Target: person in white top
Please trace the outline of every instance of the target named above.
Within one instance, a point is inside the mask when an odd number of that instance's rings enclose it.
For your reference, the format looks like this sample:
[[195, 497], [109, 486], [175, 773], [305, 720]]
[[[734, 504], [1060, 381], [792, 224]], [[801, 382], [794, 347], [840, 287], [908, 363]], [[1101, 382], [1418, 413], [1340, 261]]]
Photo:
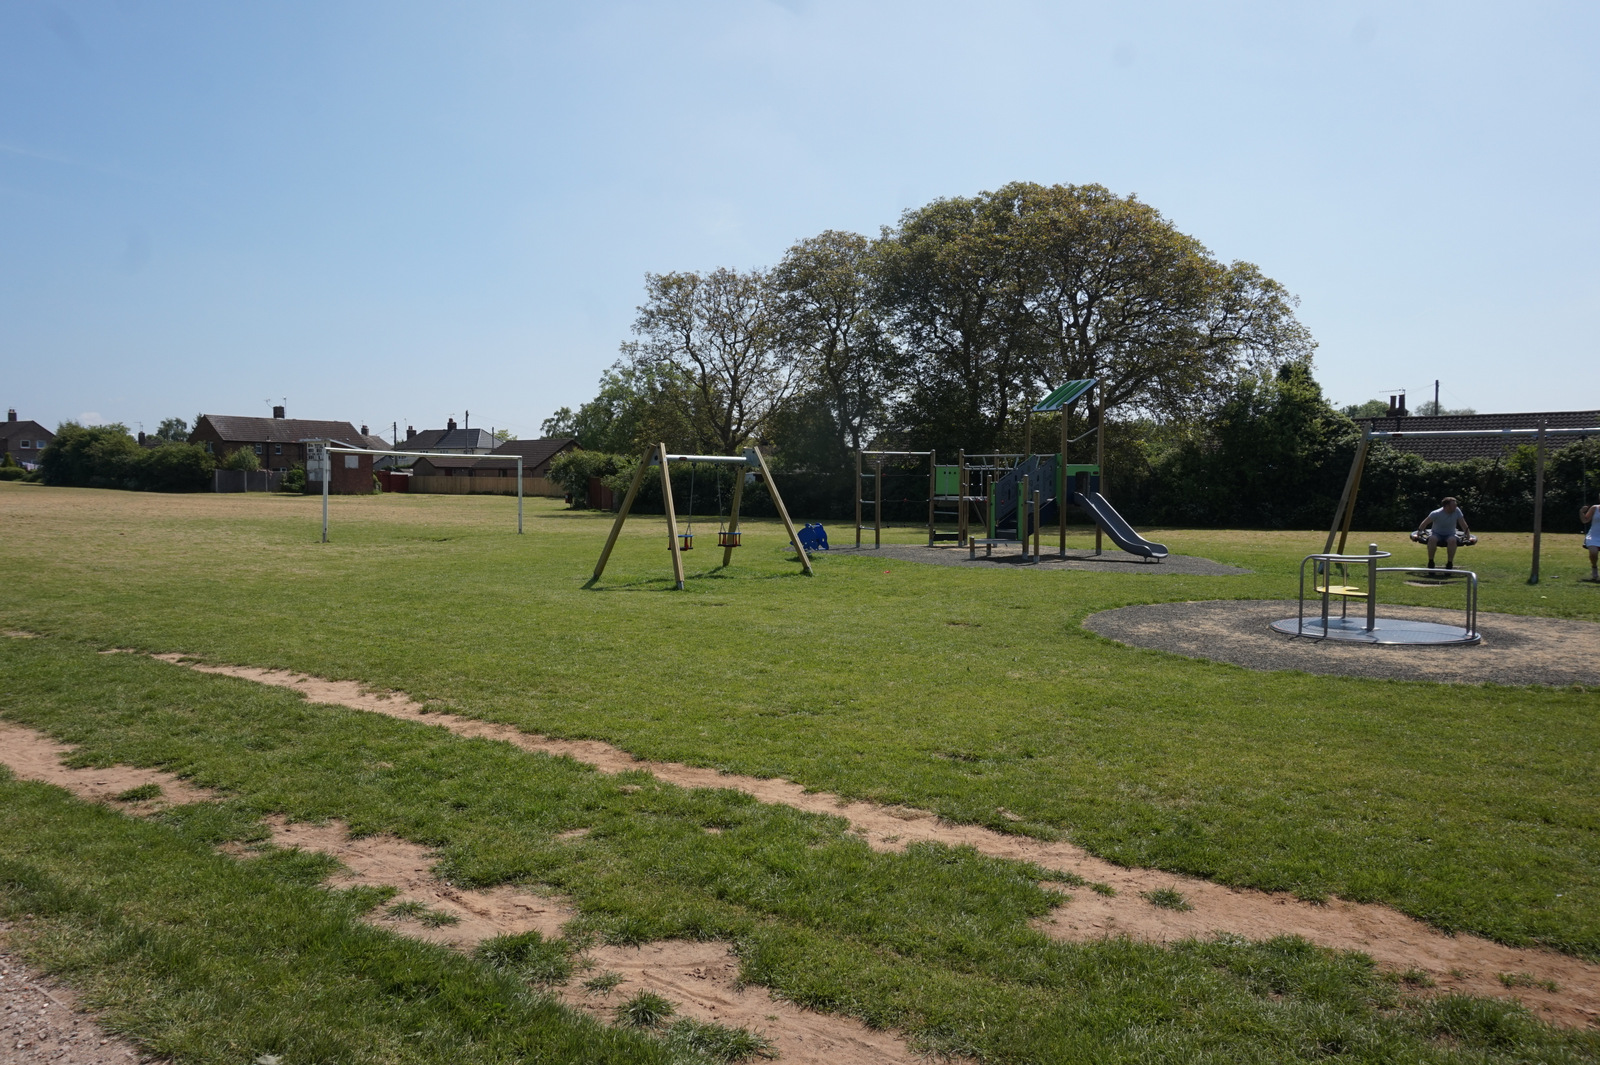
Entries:
[[1588, 551], [1591, 567], [1590, 581], [1600, 582], [1600, 503], [1584, 506], [1580, 511], [1580, 520], [1589, 526], [1583, 543]]
[[1470, 535], [1470, 529], [1456, 497], [1444, 497], [1439, 508], [1431, 512], [1418, 527], [1419, 534], [1427, 530], [1428, 569], [1435, 569], [1435, 553], [1438, 546], [1442, 544], [1447, 548], [1446, 568], [1453, 569], [1456, 550], [1465, 536]]

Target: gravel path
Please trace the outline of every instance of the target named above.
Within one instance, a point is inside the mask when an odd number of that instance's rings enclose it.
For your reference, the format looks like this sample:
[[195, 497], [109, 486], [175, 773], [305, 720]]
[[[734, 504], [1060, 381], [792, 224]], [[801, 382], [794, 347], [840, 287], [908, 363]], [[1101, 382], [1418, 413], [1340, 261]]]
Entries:
[[[1494, 683], [1507, 685], [1600, 686], [1600, 624], [1585, 621], [1480, 613], [1478, 626], [1484, 640], [1476, 646], [1416, 647], [1373, 646], [1284, 636], [1269, 629], [1270, 622], [1297, 615], [1296, 601], [1198, 601], [1131, 606], [1090, 615], [1083, 624], [1092, 631], [1122, 643], [1230, 663], [1258, 670], [1299, 670], [1312, 673], [1453, 683]], [[1461, 624], [1461, 611], [1381, 605], [1382, 616]]]
[[1021, 568], [1043, 570], [1083, 570], [1137, 574], [1154, 576], [1179, 574], [1209, 576], [1246, 575], [1250, 570], [1224, 565], [1205, 558], [1172, 554], [1159, 563], [1153, 563], [1111, 547], [1105, 555], [1096, 556], [1089, 552], [1069, 549], [1068, 558], [1062, 559], [1049, 544], [1043, 545], [1043, 557], [1039, 563], [1022, 560], [1019, 548], [1014, 545], [996, 546], [994, 555], [986, 557], [981, 547], [974, 560], [967, 549], [953, 546], [928, 547], [924, 545], [886, 544], [877, 549], [864, 545], [859, 551], [852, 546], [832, 548], [829, 552], [815, 552], [815, 558], [824, 559], [830, 556], [861, 556], [948, 566]]
[[15, 1065], [126, 1065], [151, 1061], [131, 1044], [104, 1031], [91, 1018], [76, 1009], [75, 998], [70, 991], [30, 969], [3, 948], [8, 926], [0, 921], [0, 1062]]

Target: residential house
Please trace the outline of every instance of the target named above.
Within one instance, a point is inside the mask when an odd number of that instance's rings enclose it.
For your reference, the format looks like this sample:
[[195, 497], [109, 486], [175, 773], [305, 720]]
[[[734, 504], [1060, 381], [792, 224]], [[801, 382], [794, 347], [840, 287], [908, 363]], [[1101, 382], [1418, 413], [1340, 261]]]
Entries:
[[31, 469], [38, 463], [38, 455], [54, 438], [54, 433], [33, 420], [19, 420], [16, 409], [9, 409], [5, 423], [0, 428], [0, 455], [10, 453], [15, 461]]
[[495, 442], [493, 435], [485, 429], [459, 428], [455, 420], [450, 418], [445, 429], [429, 429], [419, 432], [409, 425], [406, 429], [406, 436], [399, 447], [403, 450], [451, 454], [487, 454], [494, 450]]
[[[454, 494], [517, 494], [516, 464], [508, 459], [491, 458], [470, 454], [434, 454], [414, 459], [409, 491]], [[576, 438], [563, 437], [508, 442], [493, 450], [495, 456], [521, 456], [523, 460], [523, 491], [525, 495], [562, 496], [565, 492], [548, 479], [550, 462], [560, 453], [576, 448]]]
[[[1577, 428], [1600, 427], [1600, 410], [1500, 414], [1444, 415], [1437, 416], [1405, 415], [1401, 406], [1396, 415], [1355, 419], [1358, 425], [1378, 431], [1405, 433], [1448, 430], [1489, 430], [1537, 428], [1542, 422], [1550, 428]], [[1398, 451], [1417, 454], [1429, 462], [1458, 462], [1474, 458], [1502, 458], [1516, 448], [1534, 442], [1532, 437], [1471, 436], [1414, 438], [1403, 435], [1386, 439]], [[1575, 436], [1560, 436], [1549, 439], [1548, 449], [1555, 450], [1575, 442]]]
[[[189, 442], [200, 444], [220, 462], [236, 451], [247, 448], [253, 450], [262, 468], [278, 472], [306, 463], [309, 446], [322, 440], [357, 448], [367, 446], [369, 439], [349, 422], [286, 418], [284, 406], [274, 406], [272, 418], [241, 416], [201, 415], [189, 438]], [[334, 455], [329, 491], [336, 494], [367, 494], [373, 490], [372, 455]], [[320, 491], [320, 481], [316, 480], [316, 471], [308, 468], [308, 490]]]

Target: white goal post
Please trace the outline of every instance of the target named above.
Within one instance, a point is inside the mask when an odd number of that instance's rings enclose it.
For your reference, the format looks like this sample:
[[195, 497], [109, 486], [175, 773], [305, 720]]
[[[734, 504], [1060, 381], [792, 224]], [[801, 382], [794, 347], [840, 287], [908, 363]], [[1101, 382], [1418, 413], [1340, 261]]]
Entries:
[[[310, 441], [307, 465], [308, 476], [314, 462], [320, 466], [322, 489], [322, 543], [328, 543], [329, 513], [329, 494], [332, 472], [331, 454], [428, 458], [439, 458], [443, 452], [414, 452], [401, 450], [352, 448], [329, 441]], [[523, 458], [520, 454], [504, 455], [487, 454], [474, 457], [488, 461], [515, 461], [517, 489], [517, 534], [523, 534]]]

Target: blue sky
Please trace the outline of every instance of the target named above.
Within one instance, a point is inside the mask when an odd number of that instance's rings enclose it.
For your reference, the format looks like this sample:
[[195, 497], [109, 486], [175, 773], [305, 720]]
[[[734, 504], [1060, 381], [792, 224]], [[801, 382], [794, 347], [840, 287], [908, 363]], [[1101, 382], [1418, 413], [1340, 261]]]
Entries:
[[544, 4], [291, 2], [244, 4], [13, 0], [0, 6], [0, 357], [5, 405], [47, 424], [84, 415], [152, 428], [165, 415], [262, 414], [286, 397], [291, 415], [430, 428], [451, 415], [533, 436], [552, 409], [584, 401], [628, 334], [645, 271], [772, 265], [793, 241], [831, 227], [873, 233], [911, 207], [1016, 181], [1099, 183], [1149, 202], [1224, 259], [1250, 259], [1302, 298], [1301, 315], [1319, 341], [1318, 376], [1339, 403], [1409, 388], [1414, 406], [1440, 378], [1444, 404], [1490, 410], [1600, 408], [1597, 350], [1600, 5], [859, 3]]

